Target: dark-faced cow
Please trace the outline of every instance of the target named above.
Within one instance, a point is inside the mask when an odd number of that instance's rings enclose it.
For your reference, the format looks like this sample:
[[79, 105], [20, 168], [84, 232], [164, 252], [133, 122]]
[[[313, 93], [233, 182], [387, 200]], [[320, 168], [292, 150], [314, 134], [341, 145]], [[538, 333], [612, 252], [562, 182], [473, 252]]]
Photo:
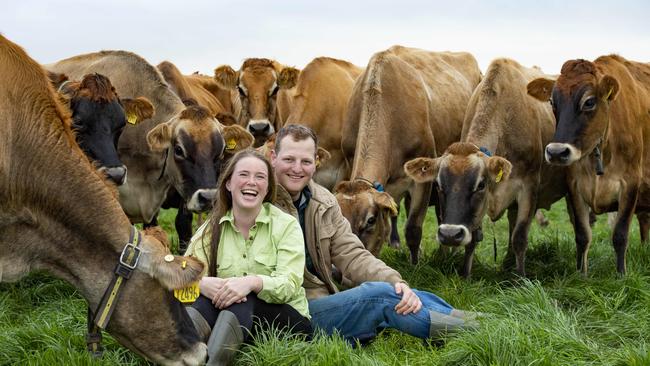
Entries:
[[416, 263], [418, 259], [422, 228], [431, 193], [431, 183], [414, 183], [403, 171], [403, 163], [419, 156], [435, 157], [442, 153], [450, 144], [460, 139], [463, 119], [466, 107], [472, 92], [480, 80], [480, 71], [474, 58], [469, 53], [432, 52], [399, 46], [395, 46], [372, 56], [366, 69], [357, 80], [349, 103], [347, 120], [343, 125], [342, 147], [347, 159], [353, 163], [349, 181], [340, 182], [335, 189], [338, 201], [353, 230], [373, 253], [377, 253], [384, 242], [388, 242], [387, 216], [396, 215], [396, 203], [408, 192], [412, 198], [406, 225], [406, 240], [411, 253], [411, 263]]
[[49, 77], [54, 87], [70, 109], [72, 116], [76, 139], [80, 147], [107, 177], [118, 186], [123, 184], [127, 178], [127, 171], [126, 167], [119, 158], [117, 151], [118, 142], [124, 128], [129, 124], [135, 124], [143, 120], [151, 118], [154, 113], [154, 106], [145, 98], [119, 98], [109, 79], [101, 74], [86, 74], [81, 81], [70, 81], [66, 75], [49, 72]]
[[[115, 196], [115, 192], [84, 154], [76, 143], [69, 112], [58, 102], [44, 70], [19, 47], [0, 35], [0, 169], [0, 281], [15, 281], [34, 270], [45, 270], [71, 283], [88, 302], [91, 309], [96, 309], [105, 290], [114, 276], [114, 270], [133, 229]], [[157, 363], [168, 365], [197, 365], [205, 361], [206, 345], [201, 342], [184, 308], [172, 295], [169, 289], [186, 286], [200, 277], [204, 265], [192, 258], [174, 257], [164, 260], [168, 252], [157, 239], [144, 235], [140, 244], [141, 254], [131, 278], [122, 284], [121, 294], [114, 307], [107, 330], [123, 345]]]
[[577, 249], [577, 269], [586, 274], [588, 267], [588, 251], [591, 241], [591, 229], [589, 225], [589, 208], [596, 214], [617, 211], [617, 218], [613, 233], [613, 244], [616, 254], [616, 268], [619, 273], [624, 274], [626, 270], [625, 259], [630, 221], [635, 211], [645, 214], [650, 207], [650, 64], [630, 61], [616, 55], [598, 57], [594, 62], [583, 60], [571, 60], [564, 63], [557, 81], [541, 78], [528, 83], [528, 93], [541, 101], [551, 101], [557, 123], [554, 137], [545, 149], [545, 158], [549, 163], [568, 167], [568, 207], [573, 219]]
[[465, 246], [465, 259], [463, 275], [467, 277], [471, 274], [472, 257], [476, 244], [481, 240], [482, 221], [486, 214], [494, 222], [507, 210], [510, 230], [509, 243], [516, 257], [517, 272], [525, 276], [525, 254], [528, 242], [528, 232], [537, 207], [549, 209], [551, 204], [565, 196], [564, 168], [550, 166], [544, 163], [544, 147], [551, 139], [554, 129], [554, 119], [550, 106], [538, 102], [527, 95], [526, 87], [529, 82], [544, 75], [539, 69], [522, 67], [517, 61], [506, 59], [497, 59], [490, 64], [484, 78], [474, 91], [466, 111], [461, 142], [452, 144], [440, 158], [417, 158], [405, 164], [405, 172], [417, 182], [434, 181], [437, 189], [442, 220], [439, 224], [437, 235], [439, 244], [449, 246]]
[[215, 69], [215, 80], [221, 88], [238, 91], [241, 105], [241, 112], [239, 116], [239, 123], [252, 133], [255, 138], [255, 147], [261, 146], [278, 128], [277, 124], [281, 118], [278, 111], [277, 103], [287, 97], [282, 95], [287, 91], [280, 90], [278, 83], [278, 76], [284, 67], [276, 61], [260, 58], [248, 58], [242, 65], [239, 71], [234, 71], [230, 66], [224, 65]]
[[[346, 61], [325, 57], [318, 57], [311, 61], [302, 71], [288, 67], [281, 70], [278, 82], [282, 91], [286, 89], [286, 104], [281, 101], [277, 104], [280, 117], [280, 121], [275, 123], [280, 127], [288, 123], [300, 124], [310, 127], [317, 134], [320, 147], [328, 151], [331, 156], [327, 163], [322, 164], [313, 179], [331, 191], [340, 180], [348, 179], [349, 167], [345, 160], [341, 147], [343, 124], [346, 118], [349, 99], [356, 80], [363, 70], [356, 66]], [[286, 118], [281, 117], [286, 114]]]
[[[154, 104], [156, 112], [154, 116], [124, 131], [118, 145], [119, 156], [129, 170], [129, 178], [126, 183], [119, 187], [120, 201], [124, 210], [133, 222], [152, 223], [166, 196], [169, 188], [173, 186], [186, 202], [194, 202], [193, 208], [207, 210], [211, 207], [207, 195], [214, 187], [214, 178], [225, 147], [232, 146], [232, 152], [247, 147], [246, 138], [239, 139], [247, 133], [237, 126], [224, 127], [208, 114], [209, 119], [202, 118], [200, 112], [188, 111], [178, 96], [172, 92], [157, 69], [135, 54], [123, 51], [102, 51], [69, 58], [47, 66], [50, 71], [64, 73], [75, 79], [93, 71], [108, 76], [119, 94], [126, 97], [144, 96]], [[168, 146], [161, 150], [151, 150], [149, 142], [155, 142], [157, 146]], [[213, 178], [203, 180], [204, 176]]]

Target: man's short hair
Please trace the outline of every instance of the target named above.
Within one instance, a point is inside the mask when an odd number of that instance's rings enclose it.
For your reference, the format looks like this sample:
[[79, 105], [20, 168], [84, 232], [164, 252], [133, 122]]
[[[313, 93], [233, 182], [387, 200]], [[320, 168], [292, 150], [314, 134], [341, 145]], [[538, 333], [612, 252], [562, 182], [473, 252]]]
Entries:
[[306, 126], [297, 124], [288, 124], [283, 127], [277, 132], [275, 140], [275, 153], [278, 154], [281, 148], [281, 143], [284, 138], [288, 136], [292, 137], [294, 141], [301, 141], [310, 138], [314, 141], [314, 145], [315, 149], [314, 153], [317, 154], [318, 139], [314, 131], [310, 128]]

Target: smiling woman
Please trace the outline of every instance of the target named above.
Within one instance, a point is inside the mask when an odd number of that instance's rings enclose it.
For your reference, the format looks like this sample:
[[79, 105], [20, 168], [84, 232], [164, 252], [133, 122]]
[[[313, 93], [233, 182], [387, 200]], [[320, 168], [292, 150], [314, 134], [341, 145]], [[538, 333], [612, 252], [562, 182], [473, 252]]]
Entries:
[[[215, 209], [210, 220], [200, 228], [192, 239], [186, 254], [200, 259], [208, 264], [208, 274], [199, 282], [200, 296], [188, 310], [201, 336], [208, 341], [209, 365], [228, 364], [239, 345], [245, 341], [249, 341], [260, 329], [260, 325], [291, 329], [294, 333], [302, 333], [310, 336], [312, 332], [305, 291], [302, 287], [302, 277], [305, 264], [304, 243], [300, 226], [294, 217], [270, 204], [275, 195], [275, 179], [269, 163], [260, 153], [247, 149], [234, 156], [221, 177]], [[254, 318], [261, 319], [260, 323], [253, 323]]]

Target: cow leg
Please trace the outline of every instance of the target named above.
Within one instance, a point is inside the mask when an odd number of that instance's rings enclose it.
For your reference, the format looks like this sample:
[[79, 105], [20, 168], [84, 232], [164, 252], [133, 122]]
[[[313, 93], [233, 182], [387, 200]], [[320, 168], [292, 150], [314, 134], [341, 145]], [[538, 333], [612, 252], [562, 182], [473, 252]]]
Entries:
[[[512, 244], [516, 260], [516, 271], [521, 276], [525, 276], [525, 255], [528, 244], [528, 236], [531, 223], [535, 214], [535, 210], [532, 203], [536, 201], [534, 194], [528, 192], [524, 192], [519, 200], [518, 199], [514, 227], [511, 233], [510, 241]], [[509, 210], [509, 219], [511, 219], [510, 214]]]
[[591, 241], [591, 227], [589, 223], [589, 215], [590, 209], [577, 193], [570, 192], [566, 197], [567, 209], [572, 220], [574, 230], [576, 245], [576, 254], [577, 270], [586, 275], [588, 271], [588, 252]]
[[421, 184], [416, 184], [411, 195], [412, 201], [406, 224], [405, 233], [406, 240], [411, 254], [411, 264], [417, 264], [419, 255], [420, 244], [422, 235], [422, 225], [423, 225], [427, 210], [432, 187], [432, 183], [423, 183]]
[[619, 209], [617, 213], [617, 220], [614, 229], [612, 241], [616, 255], [616, 265], [617, 271], [620, 275], [624, 275], [626, 272], [626, 253], [628, 240], [629, 228], [636, 204], [638, 195], [638, 185], [630, 184], [629, 188], [623, 191], [619, 200]]
[[401, 243], [397, 227], [397, 223], [399, 214], [399, 206], [398, 208], [398, 215], [395, 216], [390, 218], [391, 222], [390, 245], [392, 248], [399, 249], [401, 245]]
[[512, 270], [516, 263], [515, 253], [514, 250], [512, 240], [516, 222], [517, 220], [517, 209], [515, 205], [507, 210], [507, 215], [509, 228], [508, 243], [507, 251], [504, 257], [502, 265], [503, 270], [508, 271]]
[[462, 278], [468, 279], [471, 277], [471, 273], [473, 261], [474, 254], [477, 243], [473, 238], [470, 243], [466, 245], [463, 263]]
[[181, 204], [178, 210], [175, 220], [175, 226], [179, 239], [179, 254], [183, 255], [185, 252], [192, 236], [192, 229], [193, 213], [187, 209], [186, 204]]
[[545, 216], [542, 210], [541, 209], [537, 209], [535, 213], [535, 219], [537, 223], [540, 227], [545, 227], [549, 225], [549, 221]]
[[645, 212], [641, 212], [636, 214], [636, 215], [639, 225], [641, 244], [646, 244], [648, 240], [648, 237], [650, 229], [650, 213]]

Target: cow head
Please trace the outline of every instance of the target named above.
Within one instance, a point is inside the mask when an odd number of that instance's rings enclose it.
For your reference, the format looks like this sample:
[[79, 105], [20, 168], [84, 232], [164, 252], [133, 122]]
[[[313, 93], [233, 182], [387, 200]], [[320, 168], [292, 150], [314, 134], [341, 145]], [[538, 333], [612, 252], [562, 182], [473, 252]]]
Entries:
[[384, 242], [388, 242], [390, 234], [391, 228], [390, 218], [397, 215], [397, 205], [391, 196], [387, 193], [379, 190], [367, 181], [356, 180], [358, 181], [344, 181], [339, 183], [335, 188], [335, 195], [341, 209], [342, 213], [350, 223], [353, 233], [358, 236], [364, 245], [373, 255], [378, 256]]
[[147, 140], [150, 147], [153, 151], [166, 152], [165, 174], [186, 203], [189, 210], [196, 212], [203, 212], [212, 208], [212, 202], [216, 193], [216, 185], [222, 164], [227, 155], [249, 147], [253, 142], [253, 136], [238, 125], [223, 126], [212, 116], [206, 108], [196, 105], [188, 107], [168, 122], [158, 125], [148, 133]]
[[[107, 330], [122, 344], [156, 362], [165, 365], [198, 365], [205, 361], [206, 347], [199, 337], [189, 316], [181, 303], [173, 297], [171, 290], [185, 287], [201, 278], [204, 267], [203, 263], [194, 258], [170, 255], [169, 250], [153, 236], [143, 235], [141, 258], [130, 280], [124, 283], [122, 293], [115, 305], [115, 310], [108, 324]], [[103, 278], [104, 273], [97, 273], [88, 277], [90, 281], [96, 283], [98, 278]], [[111, 270], [116, 263], [106, 263]], [[94, 290], [104, 291], [103, 287]], [[112, 271], [105, 271], [112, 275]]]
[[119, 138], [127, 123], [135, 124], [140, 121], [153, 117], [154, 107], [148, 100], [142, 97], [134, 99], [119, 98], [109, 79], [101, 74], [88, 74], [79, 82], [70, 82], [65, 74], [49, 73], [50, 80], [58, 91], [61, 98], [70, 108], [77, 142], [81, 148], [91, 160], [95, 161], [101, 171], [113, 182], [118, 186], [123, 184], [127, 177], [127, 169], [118, 157], [117, 146]]
[[450, 246], [463, 246], [468, 244], [472, 241], [474, 232], [481, 227], [482, 219], [487, 210], [490, 192], [494, 190], [501, 181], [508, 179], [511, 171], [511, 163], [502, 157], [495, 156], [489, 157], [473, 144], [465, 143], [454, 143], [447, 150], [441, 158], [416, 158], [405, 163], [404, 170], [416, 183], [434, 182], [437, 190], [442, 221], [438, 226], [437, 239], [440, 244]]
[[562, 66], [561, 73], [556, 82], [552, 80], [541, 78], [531, 81], [528, 85], [528, 94], [541, 101], [551, 101], [556, 121], [556, 131], [551, 143], [545, 147], [545, 159], [550, 163], [560, 165], [569, 165], [590, 154], [599, 144], [606, 135], [609, 124], [609, 103], [615, 99], [619, 90], [619, 82], [611, 76], [601, 74], [593, 63], [585, 60], [569, 60]]
[[266, 139], [274, 133], [278, 127], [276, 105], [277, 97], [280, 87], [278, 83], [278, 75], [284, 67], [273, 60], [253, 58], [245, 60], [239, 71], [234, 71], [230, 66], [224, 65], [215, 69], [215, 79], [218, 85], [225, 89], [233, 89], [238, 91], [242, 107], [242, 113], [240, 117], [240, 122], [255, 138], [255, 146], [260, 147]]

